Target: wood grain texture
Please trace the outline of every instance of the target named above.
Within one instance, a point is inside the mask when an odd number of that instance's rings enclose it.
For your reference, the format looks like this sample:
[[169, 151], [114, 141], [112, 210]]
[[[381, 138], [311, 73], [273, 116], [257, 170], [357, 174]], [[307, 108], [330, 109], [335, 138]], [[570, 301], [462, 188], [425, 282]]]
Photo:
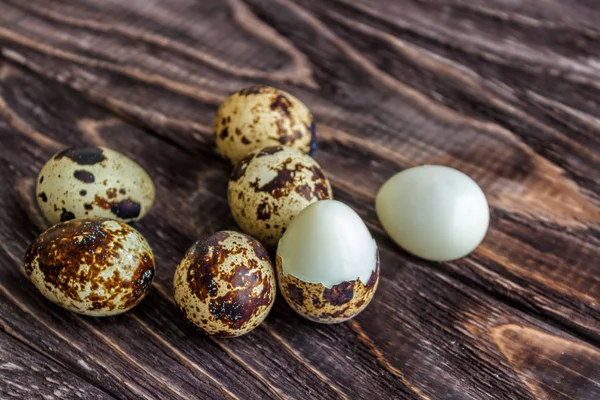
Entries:
[[[418, 0], [395, 1], [231, 0], [225, 2], [178, 0], [168, 2], [63, 0], [53, 2], [2, 0], [0, 6], [0, 313], [1, 326], [0, 397], [23, 396], [36, 384], [42, 394], [64, 391], [59, 398], [75, 398], [80, 387], [92, 398], [211, 398], [594, 399], [600, 397], [600, 262], [600, 35], [598, 10], [591, 2]], [[175, 266], [194, 239], [220, 229], [236, 229], [225, 199], [229, 165], [217, 156], [210, 126], [219, 103], [235, 89], [257, 83], [273, 85], [293, 93], [309, 106], [317, 118], [320, 150], [315, 156], [330, 178], [336, 198], [349, 204], [364, 218], [381, 248], [381, 285], [371, 305], [355, 320], [336, 326], [320, 326], [301, 319], [280, 298], [264, 324], [247, 336], [227, 341], [202, 336], [178, 315], [170, 289]], [[102, 144], [131, 156], [149, 171], [157, 187], [157, 203], [147, 217], [136, 225], [156, 251], [157, 273], [150, 295], [129, 314], [100, 320], [73, 315], [41, 298], [21, 272], [24, 249], [46, 226], [31, 196], [37, 172], [52, 153], [68, 145]], [[423, 163], [446, 164], [467, 172], [483, 187], [492, 208], [491, 228], [483, 244], [470, 257], [451, 263], [429, 263], [406, 254], [391, 242], [377, 221], [373, 201], [379, 186], [398, 170]], [[14, 365], [29, 373], [15, 374]]]
[[0, 336], [2, 354], [0, 368], [2, 379], [1, 387], [3, 398], [12, 399], [35, 398], [67, 398], [112, 399], [112, 397], [100, 387], [95, 386], [68, 370], [55, 363], [16, 339], [3, 332]]

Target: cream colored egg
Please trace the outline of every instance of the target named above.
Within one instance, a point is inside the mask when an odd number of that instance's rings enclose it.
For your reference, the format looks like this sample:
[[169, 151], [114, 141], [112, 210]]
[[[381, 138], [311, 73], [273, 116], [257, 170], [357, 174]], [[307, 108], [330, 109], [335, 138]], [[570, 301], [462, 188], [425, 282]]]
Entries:
[[40, 235], [28, 248], [25, 258], [25, 272], [29, 279], [42, 294], [55, 303], [73, 312], [93, 316], [107, 316], [114, 315], [127, 311], [139, 303], [149, 290], [155, 270], [153, 253], [145, 239], [140, 233], [123, 222], [105, 219], [80, 219], [64, 222], [52, 227]]
[[446, 166], [426, 165], [404, 170], [391, 178], [381, 187], [376, 200], [376, 209], [380, 222], [395, 242], [409, 252], [427, 260], [438, 261], [448, 261], [460, 258], [472, 252], [482, 241], [487, 231], [489, 222], [489, 207], [484, 193], [474, 180], [458, 170]]
[[174, 279], [174, 295], [176, 303], [187, 319], [207, 334], [222, 337], [236, 337], [249, 332], [260, 324], [268, 314], [274, 302], [276, 294], [275, 273], [268, 254], [259, 242], [250, 236], [232, 231], [221, 231], [195, 243], [188, 251], [176, 269]]
[[279, 243], [277, 251], [276, 270], [280, 292], [292, 308], [301, 315], [311, 320], [322, 323], [338, 323], [354, 317], [366, 307], [373, 297], [379, 282], [379, 259], [377, 246], [361, 218], [348, 206], [338, 201], [326, 200], [309, 205], [292, 221]]
[[37, 202], [47, 220], [52, 224], [76, 218], [84, 218], [101, 217], [121, 220], [127, 222], [139, 220], [148, 212], [154, 202], [155, 190], [152, 180], [143, 168], [129, 158], [115, 151], [100, 147], [69, 148], [53, 156], [44, 166], [39, 174], [36, 188]]
[[320, 200], [333, 198], [331, 187], [321, 168], [316, 161], [309, 156], [296, 149], [282, 146], [265, 148], [245, 158], [236, 165], [229, 180], [228, 199], [232, 213], [241, 230], [251, 235], [270, 248], [274, 248], [289, 224], [300, 211], [310, 204]]
[[214, 128], [217, 148], [223, 156], [231, 161], [234, 165], [251, 152], [268, 146], [283, 145], [299, 149], [303, 152], [312, 154], [316, 148], [316, 131], [313, 117], [309, 110], [300, 100], [288, 93], [275, 88], [264, 86], [254, 86], [242, 90], [234, 94], [224, 101], [217, 113], [214, 123]]

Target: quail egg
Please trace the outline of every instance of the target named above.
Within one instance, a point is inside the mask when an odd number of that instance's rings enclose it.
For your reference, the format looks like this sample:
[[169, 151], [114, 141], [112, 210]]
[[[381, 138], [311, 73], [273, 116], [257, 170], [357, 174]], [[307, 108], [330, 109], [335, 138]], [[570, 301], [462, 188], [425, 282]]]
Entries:
[[93, 316], [108, 316], [125, 312], [139, 303], [147, 293], [153, 278], [155, 269], [153, 253], [144, 237], [133, 228], [120, 221], [104, 219], [77, 219], [55, 225], [43, 233], [29, 246], [25, 258], [25, 273], [38, 290], [46, 297], [55, 303], [73, 312]]
[[241, 230], [253, 236], [269, 248], [274, 248], [292, 219], [308, 205], [319, 200], [329, 199], [333, 197], [331, 187], [318, 163], [309, 156], [296, 149], [282, 146], [265, 148], [246, 157], [236, 165], [229, 180], [228, 199], [232, 213]]
[[234, 165], [251, 152], [269, 146], [284, 145], [296, 148], [306, 153], [312, 154], [316, 148], [316, 130], [313, 117], [309, 110], [300, 100], [288, 93], [275, 88], [264, 86], [255, 86], [243, 89], [226, 99], [219, 109], [214, 122], [214, 129], [217, 147], [222, 156], [230, 160]]
[[259, 242], [250, 236], [232, 231], [221, 231], [195, 243], [187, 252], [176, 270], [174, 280], [174, 295], [176, 303], [187, 319], [207, 334], [222, 337], [236, 337], [249, 332], [260, 324], [268, 314], [275, 300], [276, 292], [275, 273], [267, 252]]
[[301, 211], [291, 223], [279, 242], [276, 258], [276, 270], [280, 291], [287, 302], [297, 313], [311, 320], [322, 323], [338, 323], [354, 317], [366, 307], [373, 297], [379, 282], [379, 258], [377, 246], [361, 218], [347, 205], [335, 200], [324, 200], [312, 204]]
[[53, 156], [44, 166], [39, 174], [36, 187], [37, 202], [44, 216], [52, 224], [72, 219], [99, 217], [116, 219], [128, 222], [139, 220], [148, 212], [154, 201], [155, 189], [150, 177], [143, 168], [129, 158], [113, 150], [99, 147], [87, 147], [83, 148], [69, 148]]
[[446, 166], [426, 165], [405, 170], [390, 178], [381, 188], [376, 199], [376, 210], [380, 221], [386, 231], [397, 244], [409, 252], [424, 259], [435, 261], [448, 261], [460, 258], [472, 252], [482, 241], [487, 231], [489, 222], [489, 207], [484, 193], [474, 180], [458, 170]]

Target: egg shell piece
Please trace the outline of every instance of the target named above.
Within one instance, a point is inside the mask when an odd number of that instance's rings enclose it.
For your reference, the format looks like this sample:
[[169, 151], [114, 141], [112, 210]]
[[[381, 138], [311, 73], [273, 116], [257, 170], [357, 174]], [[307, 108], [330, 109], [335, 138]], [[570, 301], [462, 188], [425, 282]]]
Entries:
[[222, 103], [215, 118], [214, 129], [217, 147], [222, 156], [230, 160], [234, 165], [251, 152], [268, 146], [283, 145], [296, 148], [306, 153], [312, 154], [316, 148], [316, 130], [314, 121], [309, 109], [298, 99], [287, 92], [269, 86], [254, 86], [243, 89], [232, 95]]
[[366, 226], [356, 212], [343, 203], [333, 200], [323, 200], [310, 205], [300, 212], [292, 222], [279, 242], [277, 253], [282, 259], [282, 271], [284, 275], [291, 275], [306, 282], [319, 283], [328, 288], [345, 281], [360, 280], [364, 285], [368, 282], [376, 268], [378, 253], [377, 246]]
[[381, 187], [376, 199], [376, 210], [380, 221], [386, 231], [397, 244], [409, 252], [422, 258], [434, 261], [448, 261], [460, 258], [472, 252], [482, 241], [487, 231], [489, 223], [489, 208], [484, 193], [474, 180], [467, 175], [451, 167], [432, 165], [425, 165], [404, 170], [391, 178]]
[[234, 218], [242, 230], [254, 237], [269, 248], [275, 248], [284, 231], [297, 214], [310, 204], [320, 200], [333, 198], [331, 186], [318, 163], [309, 156], [296, 149], [280, 146], [265, 148], [248, 156], [235, 166], [229, 181], [228, 200]]
[[267, 252], [257, 240], [247, 235], [232, 231], [221, 231], [195, 243], [188, 251], [176, 269], [174, 280], [174, 296], [177, 304], [187, 319], [207, 334], [222, 337], [236, 337], [249, 332], [260, 324], [268, 314], [274, 302], [276, 294], [276, 279], [274, 270]]
[[140, 220], [150, 209], [155, 199], [155, 188], [150, 177], [142, 167], [121, 153], [102, 147], [68, 148], [56, 154], [47, 162], [39, 173], [36, 188], [36, 196], [39, 207], [48, 221], [53, 224], [76, 218], [88, 218], [99, 217], [115, 219], [130, 222]]
[[315, 322], [329, 324], [344, 322], [354, 317], [364, 310], [372, 299], [379, 283], [379, 258], [377, 258], [377, 264], [368, 281], [364, 283], [359, 279], [342, 282], [329, 288], [320, 283], [309, 283], [283, 272], [282, 267], [283, 262], [281, 256], [277, 255], [276, 271], [280, 291], [288, 304], [300, 315]]
[[46, 297], [55, 303], [71, 311], [91, 316], [111, 316], [127, 311], [139, 303], [149, 290], [154, 274], [155, 269], [153, 253], [144, 237], [134, 229], [123, 222], [105, 219], [79, 219], [65, 222], [52, 227], [40, 235], [28, 248], [25, 258], [25, 273], [37, 289]]

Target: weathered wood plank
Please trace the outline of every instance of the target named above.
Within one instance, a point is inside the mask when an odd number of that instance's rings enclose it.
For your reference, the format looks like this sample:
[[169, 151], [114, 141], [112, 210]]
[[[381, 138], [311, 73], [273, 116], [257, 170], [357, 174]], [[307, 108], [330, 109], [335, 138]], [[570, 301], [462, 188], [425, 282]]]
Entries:
[[[491, 2], [427, 1], [376, 2], [260, 0], [197, 3], [180, 0], [141, 7], [137, 2], [22, 1], [0, 0], [0, 54], [13, 64], [2, 63], [0, 81], [0, 208], [11, 211], [0, 215], [0, 272], [2, 276], [2, 321], [32, 347], [118, 397], [178, 398], [200, 396], [251, 398], [305, 397], [326, 398], [598, 398], [598, 350], [588, 343], [600, 344], [600, 264], [600, 83], [598, 79], [600, 33], [593, 22], [597, 11], [582, 1], [567, 7], [555, 0], [542, 7], [499, 0]], [[366, 221], [382, 248], [382, 284], [372, 306], [354, 322], [334, 327], [316, 326], [300, 319], [280, 300], [265, 325], [249, 336], [231, 341], [216, 341], [200, 336], [177, 315], [170, 294], [173, 268], [193, 239], [216, 230], [235, 228], [225, 197], [229, 166], [215, 155], [211, 132], [212, 119], [219, 102], [233, 90], [257, 82], [279, 86], [300, 96], [317, 115], [321, 149], [317, 157], [333, 183], [336, 197], [354, 207]], [[76, 317], [45, 302], [17, 270], [25, 247], [45, 225], [30, 196], [33, 178], [47, 157], [66, 144], [104, 144], [134, 157], [151, 172], [160, 193], [154, 210], [137, 226], [154, 246], [159, 266], [152, 294], [132, 313], [114, 319], [94, 320]], [[435, 264], [416, 259], [399, 250], [382, 232], [372, 205], [378, 186], [398, 170], [421, 163], [449, 164], [471, 174], [484, 189], [492, 207], [491, 232], [475, 254], [458, 262]]]
[[[4, 216], [3, 226], [21, 228], [0, 231], [3, 253], [2, 269], [6, 308], [1, 320], [32, 343], [55, 342], [48, 354], [99, 384], [107, 379], [118, 379], [117, 386], [145, 388], [145, 380], [156, 386], [151, 393], [141, 391], [148, 397], [176, 398], [206, 395], [218, 397], [258, 398], [303, 397], [309, 393], [316, 398], [360, 397], [403, 398], [498, 398], [543, 396], [549, 390], [576, 394], [579, 387], [549, 379], [541, 372], [550, 367], [544, 358], [522, 361], [504, 337], [514, 329], [527, 333], [512, 344], [527, 350], [531, 336], [551, 339], [561, 344], [560, 352], [573, 353], [566, 361], [557, 360], [559, 371], [572, 367], [570, 359], [582, 363], [574, 370], [589, 383], [599, 379], [590, 362], [597, 359], [597, 350], [544, 323], [477, 292], [401, 252], [375, 228], [385, 266], [380, 289], [371, 307], [351, 323], [337, 326], [319, 326], [298, 318], [280, 298], [265, 325], [244, 338], [214, 341], [200, 335], [179, 316], [172, 302], [170, 290], [174, 265], [194, 239], [213, 230], [235, 228], [226, 204], [225, 192], [229, 166], [209, 150], [199, 155], [189, 154], [85, 101], [71, 90], [4, 64], [2, 92], [4, 107], [0, 136], [2, 144], [13, 151], [2, 153], [2, 179], [12, 191], [2, 193], [2, 209], [20, 210]], [[148, 217], [136, 225], [154, 246], [158, 266], [154, 287], [147, 299], [133, 312], [119, 317], [96, 320], [73, 315], [43, 300], [20, 272], [20, 256], [41, 227], [41, 219], [30, 197], [32, 178], [54, 149], [49, 143], [79, 144], [96, 143], [119, 149], [139, 161], [154, 177], [158, 191], [157, 204]], [[334, 169], [336, 194], [364, 214], [372, 228], [376, 225], [369, 203], [351, 186], [346, 186]], [[325, 164], [336, 155], [335, 140], [318, 157]], [[586, 395], [600, 393], [595, 385], [585, 386]], [[84, 359], [91, 371], [76, 367], [77, 359]], [[17, 121], [27, 121], [29, 129], [25, 134]], [[541, 379], [545, 386], [531, 385]], [[12, 314], [24, 315], [11, 321]], [[38, 329], [22, 329], [34, 325]]]
[[[187, 369], [176, 363], [170, 363], [169, 367], [173, 374], [169, 373], [168, 380], [155, 369], [157, 365], [143, 365], [135, 360], [140, 354], [128, 353], [112, 341], [103, 336], [101, 332], [91, 329], [84, 319], [60, 310], [33, 291], [25, 298], [22, 293], [14, 289], [15, 280], [4, 274], [3, 279], [10, 287], [1, 286], [2, 323], [15, 332], [30, 346], [98, 386], [122, 398], [171, 398], [175, 399], [192, 397], [194, 393], [203, 393], [222, 398], [228, 398], [208, 382], [204, 382], [192, 376], [195, 371]], [[150, 342], [143, 342], [146, 346], [140, 356], [155, 357], [152, 352], [162, 355], [165, 349], [158, 349]], [[32, 289], [23, 275], [20, 284], [26, 292]], [[193, 390], [186, 393], [183, 381], [184, 377], [190, 385], [194, 385]], [[124, 340], [137, 341], [131, 333]], [[14, 269], [7, 259], [3, 257], [2, 262]], [[110, 329], [110, 321], [106, 322], [106, 330]], [[207, 391], [206, 386], [213, 388]]]
[[101, 388], [91, 384], [55, 362], [46, 358], [3, 331], [0, 335], [0, 393], [4, 399], [21, 399], [30, 398], [59, 399], [63, 398], [80, 399], [112, 399], [116, 398]]
[[[159, 382], [164, 383], [170, 373], [160, 372], [159, 367], [177, 371], [181, 364], [197, 374], [199, 370], [205, 371], [225, 385], [241, 399], [249, 393], [256, 398], [293, 396], [300, 397], [307, 392], [318, 393], [319, 398], [336, 398], [349, 396], [322, 372], [305, 363], [299, 362], [296, 354], [284, 348], [275, 340], [265, 340], [270, 334], [261, 330], [234, 341], [211, 341], [188, 326], [172, 303], [171, 288], [174, 267], [190, 243], [201, 235], [215, 230], [235, 228], [226, 205], [225, 193], [230, 166], [215, 159], [200, 160], [164, 143], [136, 128], [121, 122], [106, 123], [111, 114], [93, 107], [71, 92], [59, 87], [48, 88], [30, 76], [26, 78], [17, 70], [11, 69], [11, 76], [2, 87], [6, 90], [13, 85], [22, 89], [20, 100], [33, 96], [41, 100], [51, 108], [46, 118], [30, 120], [38, 133], [47, 132], [49, 136], [60, 137], [60, 132], [71, 131], [70, 144], [87, 143], [91, 125], [97, 129], [92, 138], [135, 157], [155, 176], [158, 191], [155, 220], [138, 224], [139, 228], [153, 244], [158, 266], [155, 281], [155, 290], [138, 310], [139, 316], [112, 318], [110, 322], [77, 317], [54, 306], [46, 306], [83, 331], [83, 347], [91, 339], [104, 349], [110, 348], [124, 358], [120, 363], [148, 371]], [[364, 380], [368, 381], [371, 376], [385, 377], [370, 384], [366, 393], [409, 392], [384, 368], [376, 363], [368, 367], [358, 364]], [[22, 254], [28, 241], [35, 236], [36, 227], [29, 222], [32, 232], [29, 239], [21, 240], [3, 234], [0, 238], [11, 254]], [[21, 295], [44, 302], [20, 274], [13, 270], [11, 290], [19, 288]], [[20, 207], [33, 223], [40, 220], [35, 204], [27, 202], [30, 192], [14, 193], [23, 202]], [[17, 147], [24, 144], [19, 131], [5, 132], [7, 139], [3, 143]], [[41, 165], [51, 152], [39, 157], [30, 158], [19, 163], [21, 169], [32, 163]], [[148, 350], [160, 346], [172, 359], [149, 357]], [[7, 177], [10, 186], [18, 185], [26, 176]], [[8, 163], [15, 163], [23, 154], [4, 157]], [[55, 106], [48, 96], [58, 95], [64, 100]], [[194, 381], [184, 373], [174, 383]], [[26, 304], [26, 300], [20, 297], [13, 303]], [[8, 223], [18, 225], [25, 223], [20, 219]], [[352, 363], [345, 358], [340, 365]], [[79, 132], [82, 120], [86, 128]], [[66, 329], [66, 325], [59, 325], [57, 329]], [[18, 256], [13, 256], [14, 262], [18, 264]]]

